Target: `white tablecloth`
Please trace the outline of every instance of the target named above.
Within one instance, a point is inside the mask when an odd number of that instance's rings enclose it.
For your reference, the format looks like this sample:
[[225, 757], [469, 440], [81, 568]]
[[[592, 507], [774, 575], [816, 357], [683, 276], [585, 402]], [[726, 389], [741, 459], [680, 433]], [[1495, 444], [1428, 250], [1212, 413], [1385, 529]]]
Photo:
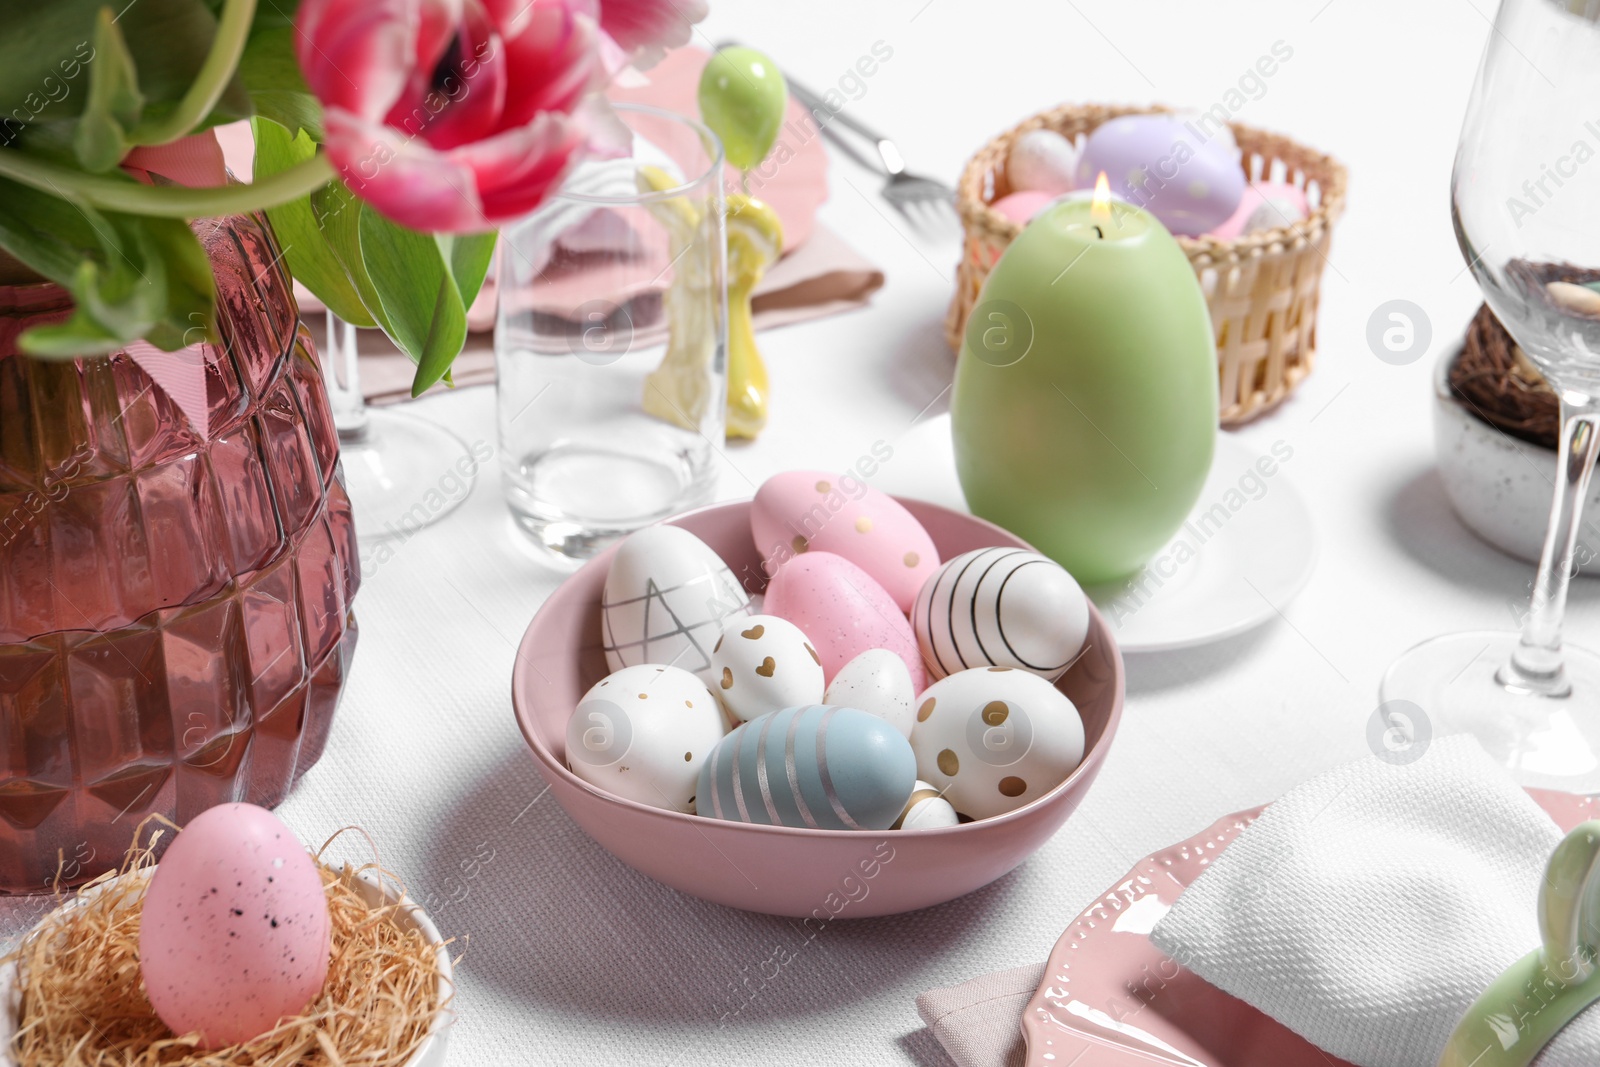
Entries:
[[[547, 794], [512, 718], [509, 690], [515, 646], [534, 611], [557, 582], [513, 531], [492, 469], [460, 509], [367, 570], [357, 604], [362, 631], [354, 668], [326, 754], [280, 811], [308, 843], [352, 823], [365, 828], [447, 933], [472, 939], [461, 968], [453, 1064], [946, 1064], [919, 1024], [913, 995], [990, 970], [1042, 959], [1069, 919], [1144, 854], [1194, 833], [1224, 813], [1270, 800], [1306, 776], [1364, 753], [1380, 675], [1391, 659], [1420, 639], [1457, 628], [1511, 626], [1533, 570], [1479, 543], [1453, 519], [1432, 470], [1428, 381], [1434, 357], [1452, 346], [1480, 299], [1450, 231], [1447, 196], [1455, 139], [1492, 7], [1488, 0], [1377, 4], [1364, 0], [1243, 0], [1224, 6], [1169, 0], [1130, 5], [1111, 0], [824, 0], [781, 6], [766, 0], [715, 0], [701, 43], [735, 37], [767, 49], [816, 88], [841, 87], [854, 113], [892, 133], [914, 168], [953, 179], [972, 150], [1023, 115], [1065, 100], [1231, 106], [1238, 121], [1287, 132], [1344, 160], [1353, 174], [1349, 212], [1337, 231], [1323, 289], [1318, 370], [1290, 403], [1238, 435], [1262, 452], [1281, 439], [1295, 450], [1282, 472], [1307, 496], [1323, 546], [1316, 577], [1270, 626], [1216, 646], [1129, 661], [1128, 709], [1102, 775], [1078, 813], [1040, 853], [996, 885], [949, 904], [905, 917], [834, 923], [811, 943], [793, 922], [728, 910], [680, 896], [636, 874], [591, 843]], [[956, 234], [920, 239], [877, 197], [874, 177], [836, 157], [825, 220], [887, 271], [888, 283], [869, 309], [764, 335], [774, 398], [771, 426], [757, 444], [728, 446], [719, 494], [746, 497], [767, 474], [795, 466], [842, 470], [879, 439], [892, 443], [946, 402], [953, 360], [941, 336], [957, 253]], [[1426, 357], [1402, 368], [1378, 361], [1365, 340], [1373, 309], [1397, 297], [1418, 303], [1432, 319], [1433, 343]], [[492, 391], [475, 387], [410, 408], [493, 446]], [[1600, 646], [1600, 588], [1580, 580], [1568, 615], [1573, 639]], [[1278, 40], [1294, 50], [1271, 77], [1228, 95]], [[893, 51], [868, 77], [846, 75], [880, 40]], [[10, 926], [26, 918], [27, 904], [11, 906]], [[920, 462], [905, 449], [888, 466]]]

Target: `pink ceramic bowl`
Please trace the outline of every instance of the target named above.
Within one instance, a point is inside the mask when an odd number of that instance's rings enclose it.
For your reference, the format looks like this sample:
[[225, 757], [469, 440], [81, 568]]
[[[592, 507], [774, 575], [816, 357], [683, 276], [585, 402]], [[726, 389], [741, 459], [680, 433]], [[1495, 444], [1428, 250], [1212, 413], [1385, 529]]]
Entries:
[[[1121, 716], [1124, 694], [1123, 658], [1107, 625], [1092, 605], [1087, 650], [1057, 684], [1081, 711], [1086, 735], [1086, 755], [1077, 770], [1048, 794], [1008, 814], [955, 827], [916, 831], [852, 832], [742, 824], [682, 814], [623, 800], [589, 785], [567, 769], [564, 750], [567, 720], [583, 694], [607, 673], [601, 642], [600, 601], [613, 549], [590, 561], [559, 587], [536, 614], [521, 643], [513, 675], [512, 701], [523, 732], [557, 801], [594, 840], [628, 865], [676, 889], [721, 904], [758, 912], [819, 919], [897, 914], [947, 901], [986, 885], [1013, 869], [1047, 840], [1075, 810], [1101, 768]], [[709, 507], [667, 520], [697, 535], [724, 559], [736, 575], [761, 574], [745, 501]], [[1030, 547], [1009, 533], [982, 520], [917, 500], [900, 500], [927, 529], [944, 559], [988, 546]]]

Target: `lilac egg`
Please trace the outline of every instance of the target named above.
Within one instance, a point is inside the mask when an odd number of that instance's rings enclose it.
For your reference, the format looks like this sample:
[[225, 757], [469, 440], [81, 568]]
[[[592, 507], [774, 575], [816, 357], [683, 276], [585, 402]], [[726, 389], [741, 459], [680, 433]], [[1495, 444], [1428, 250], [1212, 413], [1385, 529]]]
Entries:
[[1077, 180], [1081, 187], [1093, 186], [1099, 172], [1106, 172], [1112, 193], [1153, 213], [1173, 234], [1191, 236], [1201, 235], [1228, 219], [1238, 207], [1246, 181], [1229, 139], [1203, 128], [1198, 121], [1165, 114], [1126, 115], [1103, 123], [1089, 135], [1078, 163]]

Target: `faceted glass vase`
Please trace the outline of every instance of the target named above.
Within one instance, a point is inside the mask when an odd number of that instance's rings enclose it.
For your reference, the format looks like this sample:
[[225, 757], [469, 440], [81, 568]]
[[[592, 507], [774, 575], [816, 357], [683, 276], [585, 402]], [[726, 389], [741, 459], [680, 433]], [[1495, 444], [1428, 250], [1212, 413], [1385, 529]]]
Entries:
[[142, 818], [159, 813], [181, 824], [212, 805], [237, 801], [275, 806], [324, 747], [358, 632], [349, 608], [360, 574], [350, 506], [341, 481], [337, 437], [316, 354], [298, 315], [274, 237], [258, 217], [197, 223], [217, 281], [221, 344], [154, 358], [202, 360], [209, 433], [202, 437], [169, 393], [126, 353], [64, 363], [17, 355], [21, 330], [67, 317], [71, 298], [52, 285], [0, 287], [0, 893], [36, 892], [85, 880], [118, 864]]

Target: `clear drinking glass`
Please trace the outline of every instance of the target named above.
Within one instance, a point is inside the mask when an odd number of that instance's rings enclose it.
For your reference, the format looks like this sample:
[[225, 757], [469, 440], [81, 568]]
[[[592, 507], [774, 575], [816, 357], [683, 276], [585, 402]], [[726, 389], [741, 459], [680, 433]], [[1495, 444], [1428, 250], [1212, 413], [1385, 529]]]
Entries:
[[1470, 632], [1433, 639], [1411, 650], [1391, 667], [1382, 686], [1383, 705], [1398, 719], [1415, 719], [1418, 709], [1436, 732], [1472, 732], [1526, 784], [1581, 790], [1600, 788], [1600, 656], [1562, 642], [1561, 628], [1579, 526], [1600, 439], [1600, 292], [1587, 283], [1600, 281], [1600, 123], [1593, 103], [1600, 98], [1600, 0], [1503, 0], [1485, 50], [1458, 146], [1452, 185], [1453, 218], [1460, 246], [1492, 310], [1561, 397], [1562, 430], [1547, 539], [1522, 632]]
[[616, 109], [634, 135], [630, 157], [584, 163], [547, 204], [503, 233], [496, 352], [499, 451], [507, 500], [518, 526], [557, 557], [580, 561], [633, 530], [710, 499], [724, 426], [727, 329], [723, 160], [720, 144], [710, 130], [684, 117], [649, 107], [627, 105]]

